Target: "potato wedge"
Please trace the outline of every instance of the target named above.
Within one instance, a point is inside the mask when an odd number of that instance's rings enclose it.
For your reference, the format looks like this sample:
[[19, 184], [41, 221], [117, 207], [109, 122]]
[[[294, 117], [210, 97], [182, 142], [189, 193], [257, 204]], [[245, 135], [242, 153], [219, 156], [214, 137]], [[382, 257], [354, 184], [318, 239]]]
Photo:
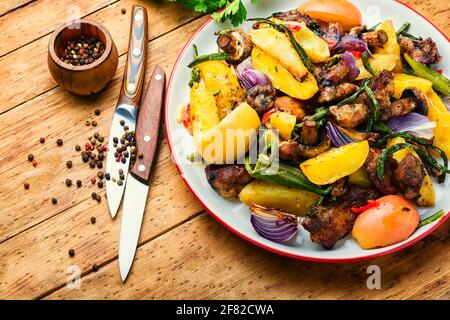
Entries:
[[296, 123], [296, 116], [290, 114], [286, 112], [274, 112], [270, 117], [270, 124], [272, 129], [275, 129], [279, 131], [279, 135], [282, 140], [289, 140], [291, 137], [292, 132]]
[[247, 205], [255, 204], [270, 208], [275, 208], [288, 213], [301, 216], [306, 214], [308, 210], [320, 198], [317, 194], [299, 189], [291, 188], [279, 185], [271, 184], [257, 180], [244, 187], [244, 189], [239, 193], [239, 200]]
[[273, 57], [282, 66], [286, 69], [293, 75], [299, 79], [303, 79], [307, 75], [308, 71], [302, 62], [299, 56], [293, 47], [288, 37], [284, 34], [272, 28], [262, 28], [260, 29], [254, 29], [249, 32], [250, 37], [255, 46], [259, 47], [262, 50]]
[[371, 181], [365, 166], [363, 166], [353, 173], [349, 175], [349, 182], [353, 184], [364, 188], [368, 188], [372, 186], [373, 185]]
[[[398, 60], [400, 60], [400, 57], [395, 55], [389, 54], [373, 54], [373, 58], [369, 58], [369, 62], [372, 67], [376, 72], [380, 72], [383, 70], [393, 71], [396, 67]], [[373, 76], [365, 69], [361, 58], [356, 59], [356, 64], [360, 71], [360, 73], [357, 78], [357, 80], [365, 79]]]
[[445, 152], [448, 157], [450, 157], [450, 114], [441, 99], [432, 88], [427, 93], [429, 104], [429, 111], [428, 116], [432, 121], [436, 122], [436, 127], [434, 131], [435, 138], [434, 139], [434, 145], [440, 148]]
[[404, 90], [408, 87], [414, 87], [419, 89], [426, 93], [430, 90], [432, 86], [432, 82], [428, 80], [418, 77], [406, 74], [402, 74], [396, 73], [394, 76], [394, 83], [395, 89], [394, 98], [399, 99]]
[[257, 131], [260, 125], [260, 118], [254, 109], [244, 102], [237, 107], [213, 128], [208, 131], [201, 132], [201, 135], [197, 136], [194, 142], [197, 149], [204, 159], [210, 163], [219, 164], [232, 163], [237, 159], [243, 157], [248, 150], [251, 141], [256, 137]]
[[[431, 207], [435, 205], [435, 193], [432, 182], [430, 177], [427, 172], [422, 184], [420, 190], [420, 197], [417, 201], [417, 204], [422, 207]], [[393, 154], [392, 156], [399, 164], [407, 154], [411, 153], [420, 160], [420, 158], [414, 150], [408, 149], [402, 149]], [[386, 147], [394, 146], [393, 145], [407, 142], [403, 138], [399, 137], [394, 138], [389, 140]]]
[[243, 101], [245, 93], [244, 89], [241, 86], [236, 75], [228, 65], [222, 61], [207, 61], [199, 65], [200, 73], [205, 85], [209, 92], [215, 96], [216, 101], [219, 112], [220, 119], [222, 119], [234, 109], [239, 103]]
[[280, 64], [271, 56], [266, 53], [258, 47], [254, 47], [252, 54], [253, 67], [267, 75], [271, 80], [274, 87], [294, 98], [302, 100], [307, 100], [313, 97], [315, 93], [319, 90], [317, 83], [313, 75], [309, 71], [302, 82], [298, 81], [289, 71]]
[[377, 27], [376, 30], [381, 30], [385, 31], [388, 37], [388, 41], [384, 44], [383, 48], [375, 48], [374, 51], [377, 54], [390, 54], [394, 55], [398, 57], [395, 68], [393, 70], [398, 73], [403, 73], [403, 68], [400, 57], [401, 52], [400, 47], [398, 43], [396, 31], [393, 24], [393, 20], [386, 20]]
[[369, 153], [369, 144], [367, 140], [363, 140], [365, 141], [348, 144], [339, 148], [331, 149], [314, 158], [312, 158], [300, 164], [300, 168], [308, 179], [315, 184], [320, 185], [324, 185], [333, 183], [340, 179], [349, 175], [355, 172], [362, 167]]
[[206, 132], [216, 126], [219, 122], [219, 117], [218, 108], [214, 96], [202, 85], [196, 83], [192, 88], [190, 92], [190, 120], [194, 139], [200, 136], [202, 132]]

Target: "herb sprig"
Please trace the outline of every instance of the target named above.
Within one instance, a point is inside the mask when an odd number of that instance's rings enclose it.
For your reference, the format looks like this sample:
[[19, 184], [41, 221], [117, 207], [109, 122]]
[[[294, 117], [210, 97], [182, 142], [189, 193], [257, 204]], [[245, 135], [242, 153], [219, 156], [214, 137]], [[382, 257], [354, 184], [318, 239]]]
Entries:
[[[197, 12], [204, 13], [212, 13], [212, 17], [215, 21], [220, 22], [224, 22], [230, 20], [233, 26], [237, 26], [246, 20], [247, 16], [247, 11], [244, 5], [241, 0], [173, 0]], [[251, 0], [251, 3], [256, 3], [258, 0]], [[223, 8], [223, 10], [219, 12], [218, 11]]]

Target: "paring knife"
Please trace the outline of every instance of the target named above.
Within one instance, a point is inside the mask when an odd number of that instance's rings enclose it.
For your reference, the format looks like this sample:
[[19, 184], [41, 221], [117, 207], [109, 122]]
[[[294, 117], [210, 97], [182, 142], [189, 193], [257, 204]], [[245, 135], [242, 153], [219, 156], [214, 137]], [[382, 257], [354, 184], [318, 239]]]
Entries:
[[[123, 174], [126, 180], [129, 167], [129, 163], [130, 157], [125, 158], [124, 162], [118, 161], [114, 155], [116, 151], [113, 140], [115, 136], [120, 140], [124, 133], [124, 127], [128, 125], [129, 131], [134, 131], [136, 126], [136, 122], [144, 84], [147, 55], [148, 29], [148, 21], [146, 9], [142, 6], [134, 5], [132, 9], [132, 20], [130, 30], [130, 38], [128, 50], [127, 64], [125, 68], [121, 90], [111, 126], [108, 145], [109, 149], [106, 162], [106, 172], [116, 180], [119, 176], [119, 169], [123, 170]], [[114, 218], [119, 208], [125, 187], [125, 180], [121, 186], [112, 179], [106, 181], [106, 190], [110, 214]]]
[[165, 88], [165, 74], [161, 67], [156, 66], [153, 72], [140, 109], [136, 130], [136, 147], [139, 153], [143, 153], [143, 159], [137, 158], [131, 170], [127, 180], [122, 213], [122, 218], [120, 234], [119, 255], [119, 263], [120, 273], [122, 281], [126, 279], [134, 259], [146, 203], [152, 169], [156, 156], [159, 139]]

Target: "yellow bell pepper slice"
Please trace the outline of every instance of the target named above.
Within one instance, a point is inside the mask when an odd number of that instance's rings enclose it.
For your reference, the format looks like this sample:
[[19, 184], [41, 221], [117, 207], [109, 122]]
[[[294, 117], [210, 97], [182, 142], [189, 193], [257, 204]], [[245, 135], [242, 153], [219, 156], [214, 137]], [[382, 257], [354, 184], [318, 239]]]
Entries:
[[296, 123], [296, 116], [290, 114], [286, 112], [274, 112], [270, 117], [270, 124], [272, 129], [275, 129], [279, 131], [279, 135], [282, 140], [289, 140], [291, 137], [292, 132]]
[[434, 145], [444, 151], [449, 158], [450, 156], [450, 114], [441, 99], [432, 88], [427, 93], [429, 104], [429, 111], [428, 115], [429, 119], [436, 123], [436, 127], [434, 131]]
[[258, 47], [253, 47], [252, 56], [253, 67], [267, 75], [270, 79], [275, 88], [276, 88], [290, 96], [302, 100], [307, 100], [313, 97], [319, 89], [316, 81], [313, 75], [309, 71], [302, 82], [298, 81], [289, 71], [274, 58]]
[[373, 52], [380, 54], [392, 54], [397, 56], [398, 58], [394, 71], [398, 73], [403, 73], [403, 68], [400, 57], [401, 52], [400, 47], [398, 43], [396, 31], [393, 24], [393, 20], [386, 20], [377, 27], [376, 30], [381, 30], [385, 31], [388, 37], [388, 41], [384, 45], [382, 48], [375, 48]]
[[219, 122], [219, 114], [215, 99], [213, 95], [202, 85], [197, 83], [191, 88], [190, 95], [190, 121], [194, 138], [196, 138], [201, 135], [201, 133], [209, 130], [216, 126]]
[[396, 73], [394, 76], [394, 86], [395, 88], [394, 97], [399, 100], [403, 92], [407, 87], [413, 87], [419, 89], [425, 93], [429, 91], [432, 87], [432, 82], [428, 80], [419, 77], [406, 74], [402, 74]]
[[[392, 71], [396, 68], [397, 62], [400, 58], [398, 56], [390, 54], [373, 54], [373, 58], [369, 58], [369, 62], [371, 66], [376, 72], [380, 72], [384, 70]], [[356, 59], [356, 64], [360, 71], [360, 73], [356, 80], [366, 79], [372, 77], [371, 73], [365, 69], [361, 58]]]

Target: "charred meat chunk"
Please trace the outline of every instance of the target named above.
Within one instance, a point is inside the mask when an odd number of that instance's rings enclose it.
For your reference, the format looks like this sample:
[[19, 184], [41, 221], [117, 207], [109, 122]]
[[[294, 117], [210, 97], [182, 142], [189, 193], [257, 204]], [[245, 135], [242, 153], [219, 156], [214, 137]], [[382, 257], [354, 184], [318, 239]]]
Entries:
[[426, 116], [428, 115], [429, 106], [428, 104], [428, 100], [425, 94], [421, 91], [413, 87], [409, 87], [404, 90], [402, 94], [401, 99], [396, 101], [391, 104], [391, 116], [399, 116], [415, 111], [422, 114]]
[[398, 191], [397, 185], [396, 183], [395, 172], [397, 168], [397, 161], [391, 157], [387, 158], [385, 162], [384, 179], [380, 180], [377, 176], [376, 169], [380, 154], [382, 153], [381, 149], [371, 148], [368, 156], [366, 160], [366, 168], [370, 178], [372, 182], [376, 187], [380, 191], [387, 194], [396, 194]]
[[420, 196], [420, 189], [425, 176], [424, 166], [420, 160], [415, 156], [409, 152], [403, 159], [399, 164], [395, 173], [395, 177], [397, 180], [404, 195], [407, 200], [417, 200]]
[[319, 86], [322, 88], [339, 84], [347, 80], [348, 75], [350, 70], [348, 66], [345, 62], [341, 60], [336, 64], [328, 68], [325, 68], [320, 71], [318, 78]]
[[332, 184], [332, 187], [331, 196], [336, 197], [340, 197], [347, 193], [348, 189], [348, 179], [349, 178], [345, 177], [340, 179], [339, 180]]
[[280, 12], [273, 14], [273, 17], [280, 20], [287, 21], [304, 22], [309, 29], [310, 29], [318, 35], [321, 36], [325, 33], [324, 32], [318, 23], [308, 15], [300, 13], [298, 10], [289, 10], [291, 11], [284, 12]]
[[361, 34], [361, 39], [366, 42], [369, 47], [374, 48], [381, 48], [386, 44], [388, 40], [388, 36], [386, 32], [383, 30], [375, 30], [377, 31], [366, 32]]
[[402, 53], [406, 53], [414, 60], [421, 63], [426, 65], [435, 64], [443, 60], [438, 51], [436, 43], [430, 38], [423, 40], [414, 40], [404, 37], [400, 37], [400, 45]]
[[328, 28], [326, 32], [323, 37], [323, 39], [327, 42], [330, 52], [332, 52], [339, 42], [341, 38], [344, 34], [343, 28], [341, 27], [339, 23], [330, 23]]
[[206, 166], [205, 171], [208, 182], [215, 191], [223, 197], [228, 198], [237, 197], [242, 189], [249, 183], [254, 179], [247, 173], [247, 172], [243, 166], [233, 165], [216, 165], [213, 164]]
[[321, 103], [326, 103], [334, 101], [338, 101], [343, 99], [351, 95], [356, 92], [358, 88], [355, 84], [351, 83], [344, 83], [334, 86], [330, 86], [323, 88], [320, 92], [319, 98], [318, 99], [318, 103], [323, 104]]
[[330, 114], [336, 123], [341, 126], [345, 128], [354, 128], [358, 126], [366, 121], [368, 114], [367, 106], [361, 103], [355, 104], [348, 104], [340, 106], [331, 106], [329, 109]]
[[345, 237], [351, 230], [355, 220], [356, 220], [357, 214], [351, 212], [351, 208], [364, 205], [370, 199], [375, 199], [379, 197], [380, 193], [376, 190], [372, 188], [366, 189], [361, 188], [354, 185], [350, 185], [347, 191], [339, 197], [337, 203], [332, 205], [320, 206], [316, 209], [314, 215], [303, 220], [302, 225], [306, 230], [310, 232], [310, 237], [313, 242], [320, 244], [326, 248], [331, 249], [335, 246], [336, 242]]
[[265, 85], [258, 85], [254, 87], [247, 91], [246, 98], [247, 103], [257, 112], [260, 117], [261, 117], [268, 111], [274, 107], [276, 96], [276, 89], [272, 85], [269, 84]]
[[252, 42], [247, 36], [242, 29], [236, 29], [229, 32], [220, 34], [217, 39], [217, 45], [221, 51], [229, 53], [231, 55], [226, 59], [229, 63], [237, 65], [249, 57], [251, 53], [253, 46]]
[[293, 141], [282, 141], [279, 146], [279, 157], [284, 160], [293, 161], [298, 161], [300, 160], [299, 149], [299, 145], [297, 142]]

